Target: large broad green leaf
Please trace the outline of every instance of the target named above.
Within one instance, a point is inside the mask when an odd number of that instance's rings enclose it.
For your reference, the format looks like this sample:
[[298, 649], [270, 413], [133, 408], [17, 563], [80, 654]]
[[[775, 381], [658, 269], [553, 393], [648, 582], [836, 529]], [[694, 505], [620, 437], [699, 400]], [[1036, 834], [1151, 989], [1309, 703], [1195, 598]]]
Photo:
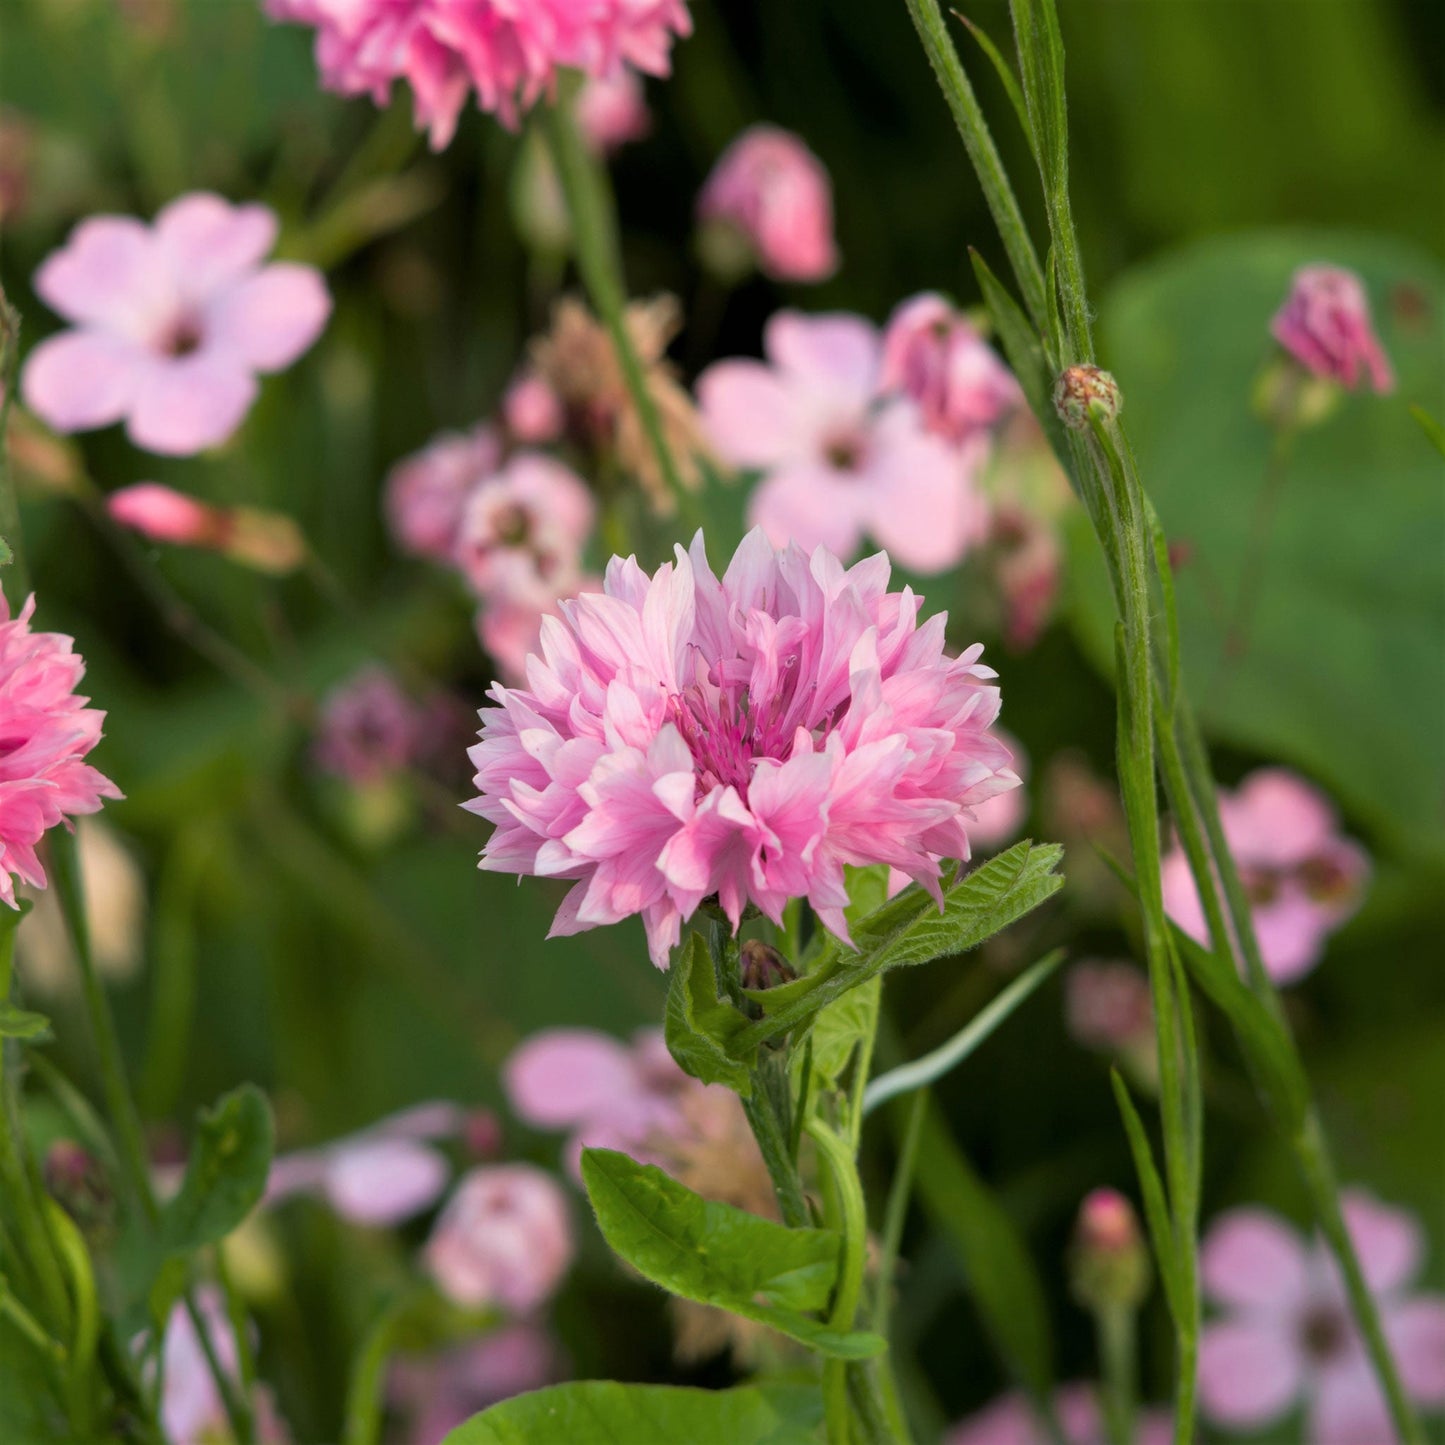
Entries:
[[[1440, 462], [1409, 412], [1413, 402], [1438, 411], [1445, 378], [1445, 284], [1433, 260], [1395, 241], [1349, 234], [1255, 233], [1208, 241], [1133, 272], [1114, 290], [1101, 311], [1101, 352], [1120, 380], [1141, 475], [1171, 541], [1187, 544], [1193, 554], [1178, 573], [1177, 593], [1186, 684], [1207, 729], [1218, 738], [1304, 769], [1399, 847], [1439, 851], [1445, 768], [1440, 719], [1445, 713], [1445, 576], [1439, 566], [1445, 513]], [[1283, 477], [1244, 653], [1227, 658], [1225, 640], [1271, 451], [1271, 432], [1250, 410], [1251, 385], [1274, 353], [1268, 326], [1298, 264], [1323, 260], [1354, 268], [1363, 276], [1399, 385], [1394, 395], [1352, 394], [1324, 422], [1299, 436]], [[1081, 524], [1071, 550], [1075, 626], [1100, 666], [1111, 667], [1113, 607], [1098, 546]]]
[[837, 1278], [841, 1239], [835, 1232], [810, 1228], [790, 1229], [734, 1207], [702, 1198], [655, 1167], [642, 1165], [623, 1153], [589, 1148], [581, 1156], [584, 1182], [602, 1232], [613, 1250], [647, 1279], [678, 1295], [761, 1322], [824, 1353], [858, 1359], [877, 1353], [885, 1343], [877, 1336], [832, 1330], [801, 1312], [826, 1308]]
[[495, 1406], [448, 1434], [444, 1445], [816, 1445], [822, 1414], [821, 1393], [812, 1385], [775, 1383], [716, 1391], [659, 1385], [635, 1385], [606, 1381], [584, 1381], [560, 1385], [518, 1396]]

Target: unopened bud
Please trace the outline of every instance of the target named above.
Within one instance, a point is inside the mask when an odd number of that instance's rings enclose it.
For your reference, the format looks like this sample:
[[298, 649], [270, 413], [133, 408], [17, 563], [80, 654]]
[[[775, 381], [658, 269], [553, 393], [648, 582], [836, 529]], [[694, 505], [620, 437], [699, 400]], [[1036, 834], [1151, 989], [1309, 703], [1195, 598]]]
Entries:
[[1152, 1277], [1149, 1256], [1134, 1208], [1124, 1196], [1110, 1188], [1092, 1190], [1081, 1205], [1070, 1253], [1070, 1282], [1072, 1293], [1081, 1305], [1094, 1311], [1122, 1308], [1135, 1310], [1147, 1295]]
[[1091, 410], [1098, 407], [1106, 421], [1115, 420], [1122, 409], [1122, 397], [1118, 384], [1111, 373], [1093, 365], [1080, 364], [1069, 367], [1061, 373], [1055, 385], [1053, 397], [1057, 413], [1066, 428], [1083, 432], [1089, 428]]
[[213, 506], [156, 483], [141, 482], [112, 492], [106, 502], [108, 513], [118, 523], [150, 539], [216, 551], [241, 564], [278, 576], [295, 570], [306, 558], [306, 542], [295, 522], [282, 514], [244, 507], [226, 508]]
[[74, 1140], [60, 1139], [51, 1145], [44, 1159], [44, 1178], [47, 1190], [84, 1231], [89, 1233], [106, 1228], [113, 1223], [115, 1199], [106, 1171], [94, 1155]]
[[760, 940], [753, 939], [743, 943], [741, 947], [741, 974], [743, 987], [750, 989], [767, 989], [779, 983], [792, 980], [796, 975], [790, 966], [778, 950]]
[[490, 1109], [480, 1108], [469, 1112], [462, 1127], [462, 1142], [468, 1157], [479, 1160], [488, 1160], [496, 1158], [500, 1155], [503, 1143], [503, 1133], [501, 1124], [496, 1113]]

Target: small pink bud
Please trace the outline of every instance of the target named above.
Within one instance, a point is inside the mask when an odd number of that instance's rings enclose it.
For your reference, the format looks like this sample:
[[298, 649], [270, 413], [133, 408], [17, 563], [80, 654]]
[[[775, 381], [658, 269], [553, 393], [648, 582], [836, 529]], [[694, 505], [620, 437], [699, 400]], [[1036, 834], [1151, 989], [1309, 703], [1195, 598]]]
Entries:
[[158, 483], [140, 483], [119, 489], [107, 498], [107, 509], [112, 519], [152, 540], [213, 550], [240, 564], [277, 576], [294, 571], [306, 559], [306, 543], [294, 520], [281, 514], [252, 508], [224, 508], [211, 506]]
[[1150, 1261], [1134, 1208], [1123, 1195], [1107, 1187], [1093, 1190], [1081, 1204], [1071, 1249], [1071, 1289], [1081, 1304], [1093, 1310], [1136, 1309], [1147, 1294], [1151, 1281]]
[[54, 1142], [46, 1153], [43, 1172], [47, 1190], [83, 1230], [91, 1231], [111, 1224], [114, 1219], [115, 1195], [106, 1171], [96, 1157], [74, 1140], [61, 1139]]
[[547, 381], [534, 371], [524, 370], [514, 378], [503, 397], [502, 406], [503, 419], [508, 433], [517, 443], [542, 444], [556, 440], [561, 433], [565, 419], [561, 401]]
[[493, 1110], [482, 1108], [471, 1111], [467, 1116], [463, 1125], [462, 1136], [463, 1145], [468, 1155], [475, 1159], [486, 1160], [494, 1159], [499, 1155], [503, 1142], [503, 1132], [500, 1120]]
[[1360, 277], [1350, 270], [1326, 265], [1313, 265], [1300, 268], [1294, 275], [1288, 297], [1271, 322], [1272, 335], [1308, 372], [1354, 390], [1368, 378], [1373, 390], [1383, 394], [1394, 390], [1394, 374], [1374, 329], [1368, 298]]
[[1064, 370], [1056, 381], [1053, 397], [1057, 413], [1066, 427], [1072, 430], [1085, 431], [1089, 429], [1091, 409], [1101, 408], [1105, 421], [1113, 421], [1122, 409], [1122, 396], [1118, 385], [1111, 373], [1093, 365], [1077, 364]]
[[636, 71], [624, 66], [608, 77], [589, 76], [578, 92], [575, 103], [575, 117], [583, 137], [594, 152], [600, 155], [609, 155], [626, 143], [645, 137], [651, 128], [651, 119], [645, 100], [642, 80]]

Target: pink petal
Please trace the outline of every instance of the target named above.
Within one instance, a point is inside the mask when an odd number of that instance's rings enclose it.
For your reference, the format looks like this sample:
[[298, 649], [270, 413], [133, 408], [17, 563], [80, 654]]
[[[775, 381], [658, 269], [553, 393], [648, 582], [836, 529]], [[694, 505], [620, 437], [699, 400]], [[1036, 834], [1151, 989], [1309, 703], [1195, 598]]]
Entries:
[[138, 388], [127, 431], [135, 445], [163, 455], [190, 455], [226, 441], [240, 424], [256, 397], [256, 380], [235, 361], [198, 352], [191, 356], [155, 362], [146, 368], [136, 383]]
[[256, 371], [269, 372], [287, 367], [313, 344], [329, 318], [332, 302], [321, 273], [312, 267], [293, 263], [276, 263], [222, 291], [207, 309], [207, 342], [233, 353]]
[[1445, 1407], [1445, 1295], [1431, 1294], [1411, 1299], [1395, 1306], [1385, 1316], [1385, 1329], [1407, 1393], [1420, 1405], [1432, 1408]]
[[832, 313], [810, 316], [792, 310], [778, 311], [767, 324], [764, 335], [765, 352], [774, 365], [807, 381], [811, 387], [829, 393], [841, 405], [865, 405], [875, 393], [881, 362], [881, 341], [877, 328], [863, 318], [844, 313]]
[[603, 1033], [586, 1029], [552, 1029], [533, 1035], [509, 1057], [502, 1074], [512, 1108], [526, 1122], [542, 1128], [567, 1127], [611, 1112], [638, 1091], [638, 1080], [628, 1048]]
[[752, 360], [728, 360], [711, 365], [698, 379], [697, 390], [704, 431], [723, 461], [740, 468], [764, 468], [807, 452], [812, 431], [785, 382], [772, 369]]
[[1257, 1208], [1240, 1208], [1223, 1215], [1206, 1234], [1200, 1253], [1200, 1276], [1205, 1293], [1222, 1305], [1278, 1317], [1294, 1311], [1305, 1298], [1309, 1280], [1307, 1252], [1298, 1235], [1273, 1215]]
[[73, 330], [46, 339], [31, 352], [22, 374], [21, 389], [25, 404], [53, 429], [66, 433], [106, 426], [121, 420], [132, 404], [140, 371], [148, 355], [132, 341], [99, 331]]
[[1282, 768], [1257, 769], [1243, 780], [1235, 797], [1230, 841], [1246, 849], [1250, 860], [1285, 867], [1301, 862], [1329, 841], [1338, 827], [1335, 812], [1323, 794], [1299, 776]]
[[765, 478], [753, 492], [748, 509], [749, 525], [761, 527], [774, 546], [782, 547], [792, 543], [808, 552], [821, 545], [844, 560], [855, 555], [862, 541], [865, 492], [851, 481], [839, 479], [839, 474], [821, 465], [796, 464], [777, 470]]
[[1201, 1408], [1209, 1417], [1228, 1428], [1252, 1429], [1274, 1420], [1292, 1404], [1301, 1389], [1303, 1362], [1288, 1324], [1260, 1320], [1207, 1324], [1201, 1335], [1198, 1366], [1198, 1385]]
[[1394, 1430], [1385, 1398], [1374, 1378], [1367, 1361], [1360, 1355], [1347, 1362], [1322, 1371], [1314, 1385], [1308, 1413], [1308, 1437], [1312, 1445], [1394, 1445], [1398, 1438]]
[[200, 301], [209, 298], [215, 291], [260, 264], [274, 246], [278, 227], [275, 213], [259, 203], [233, 206], [215, 193], [197, 192], [177, 198], [158, 213], [153, 223], [156, 241], [190, 299]]
[[1282, 985], [1291, 983], [1305, 976], [1320, 962], [1331, 923], [1331, 914], [1317, 903], [1298, 893], [1284, 891], [1274, 902], [1255, 908], [1252, 915], [1256, 934], [1266, 971], [1274, 982]]
[[152, 319], [175, 299], [166, 262], [158, 255], [150, 231], [142, 222], [128, 217], [98, 215], [81, 222], [73, 230], [65, 246], [47, 258], [34, 276], [35, 291], [52, 309], [72, 322], [98, 325], [139, 338], [145, 335]]
[[1372, 1292], [1386, 1295], [1408, 1283], [1418, 1272], [1425, 1250], [1423, 1233], [1417, 1220], [1406, 1211], [1383, 1205], [1362, 1189], [1347, 1189], [1342, 1193], [1341, 1206], [1346, 1225]]
[[327, 1197], [338, 1214], [359, 1223], [382, 1226], [397, 1224], [434, 1204], [445, 1188], [450, 1172], [446, 1159], [438, 1151], [409, 1139], [373, 1137], [337, 1146], [330, 1156], [324, 1186]]

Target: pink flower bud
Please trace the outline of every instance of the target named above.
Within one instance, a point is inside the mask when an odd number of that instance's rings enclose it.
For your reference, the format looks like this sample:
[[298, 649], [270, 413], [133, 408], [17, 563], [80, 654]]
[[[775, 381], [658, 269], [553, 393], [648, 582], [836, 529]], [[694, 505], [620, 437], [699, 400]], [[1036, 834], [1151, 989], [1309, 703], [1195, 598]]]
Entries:
[[515, 441], [525, 444], [543, 444], [555, 440], [561, 433], [565, 419], [562, 403], [548, 382], [534, 370], [525, 369], [515, 376], [503, 397], [502, 414], [507, 431]]
[[1077, 364], [1064, 370], [1056, 381], [1053, 397], [1056, 410], [1063, 424], [1071, 430], [1086, 431], [1090, 428], [1089, 415], [1094, 406], [1101, 409], [1105, 419], [1110, 421], [1117, 417], [1122, 408], [1122, 396], [1117, 382], [1111, 373], [1093, 365]]
[[1353, 391], [1364, 382], [1366, 373], [1375, 392], [1384, 394], [1394, 390], [1393, 371], [1374, 330], [1368, 298], [1361, 280], [1353, 271], [1326, 265], [1300, 267], [1293, 277], [1290, 294], [1271, 322], [1272, 335], [1303, 367], [1316, 376], [1332, 380]]
[[1137, 1309], [1150, 1289], [1152, 1270], [1136, 1213], [1128, 1200], [1114, 1189], [1102, 1188], [1090, 1192], [1081, 1205], [1071, 1250], [1071, 1289], [1081, 1304], [1092, 1310]]
[[645, 100], [641, 77], [631, 69], [621, 68], [609, 76], [589, 77], [578, 92], [575, 103], [575, 117], [584, 139], [596, 154], [609, 155], [626, 143], [644, 138], [651, 128], [651, 119]]
[[282, 514], [250, 508], [225, 508], [208, 505], [158, 483], [140, 483], [119, 489], [107, 498], [107, 509], [113, 520], [155, 541], [198, 547], [218, 552], [231, 560], [264, 572], [281, 575], [295, 570], [306, 558], [306, 542], [294, 521]]

